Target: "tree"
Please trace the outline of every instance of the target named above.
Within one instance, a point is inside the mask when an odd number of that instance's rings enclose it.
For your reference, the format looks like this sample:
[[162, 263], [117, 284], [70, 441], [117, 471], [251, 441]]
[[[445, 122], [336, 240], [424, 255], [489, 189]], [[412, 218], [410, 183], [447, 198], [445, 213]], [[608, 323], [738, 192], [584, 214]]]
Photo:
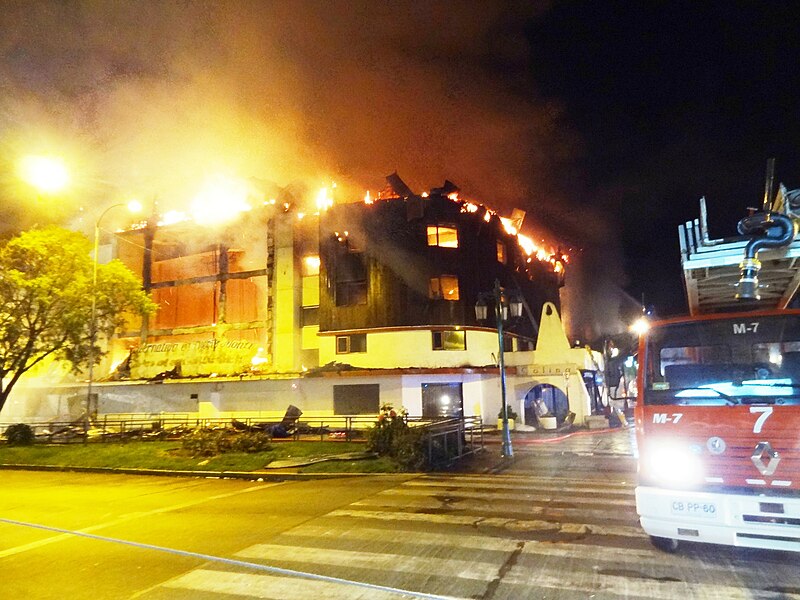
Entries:
[[[117, 259], [97, 267], [97, 287], [92, 290], [93, 272], [92, 245], [82, 234], [51, 226], [24, 232], [0, 245], [0, 411], [22, 375], [48, 357], [69, 361], [75, 373], [87, 366], [91, 356], [96, 363], [104, 354], [98, 343], [123, 326], [129, 314], [152, 314], [157, 307], [141, 288], [141, 281]], [[94, 290], [96, 301], [96, 331], [94, 352], [90, 352], [91, 330], [91, 301]]]

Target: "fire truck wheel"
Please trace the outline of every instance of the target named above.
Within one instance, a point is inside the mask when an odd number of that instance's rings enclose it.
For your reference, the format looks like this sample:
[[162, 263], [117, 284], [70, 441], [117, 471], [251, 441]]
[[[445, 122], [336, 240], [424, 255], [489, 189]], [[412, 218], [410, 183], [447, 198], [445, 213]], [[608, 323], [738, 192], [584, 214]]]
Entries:
[[678, 540], [670, 538], [661, 537], [655, 536], [650, 536], [651, 542], [656, 548], [665, 552], [672, 553], [676, 552], [678, 548]]

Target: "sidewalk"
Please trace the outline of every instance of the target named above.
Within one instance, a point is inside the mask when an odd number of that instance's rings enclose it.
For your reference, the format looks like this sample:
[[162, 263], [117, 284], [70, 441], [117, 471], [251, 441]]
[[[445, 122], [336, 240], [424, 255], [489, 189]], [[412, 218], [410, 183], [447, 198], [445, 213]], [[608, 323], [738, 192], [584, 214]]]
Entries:
[[[566, 455], [607, 457], [618, 457], [631, 460], [637, 456], [634, 428], [630, 426], [621, 428], [594, 430], [577, 429], [568, 433], [512, 432], [511, 443], [515, 457], [537, 455]], [[501, 456], [501, 441], [500, 432], [484, 435], [485, 449], [455, 464], [446, 470], [461, 473], [498, 473], [508, 468], [508, 459]]]

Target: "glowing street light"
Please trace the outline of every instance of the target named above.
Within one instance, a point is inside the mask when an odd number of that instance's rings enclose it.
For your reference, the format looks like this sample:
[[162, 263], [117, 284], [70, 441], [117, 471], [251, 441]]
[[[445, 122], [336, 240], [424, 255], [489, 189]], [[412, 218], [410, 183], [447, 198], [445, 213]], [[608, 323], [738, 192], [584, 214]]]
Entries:
[[93, 267], [91, 297], [90, 330], [88, 385], [85, 411], [84, 426], [84, 433], [87, 433], [89, 428], [92, 397], [93, 389], [96, 333], [97, 309], [97, 282], [100, 228], [100, 224], [103, 218], [108, 212], [117, 207], [126, 206], [131, 213], [138, 213], [142, 208], [141, 203], [136, 200], [133, 200], [128, 203], [119, 203], [110, 206], [103, 211], [95, 222], [94, 233], [93, 260]]
[[30, 155], [22, 158], [19, 165], [19, 175], [24, 181], [44, 193], [54, 193], [64, 188], [69, 181], [69, 173], [67, 168], [62, 160], [57, 158], [45, 156]]
[[475, 305], [476, 320], [485, 321], [488, 317], [488, 301], [492, 303], [495, 315], [498, 338], [498, 356], [501, 390], [502, 438], [502, 457], [513, 457], [513, 451], [510, 434], [506, 390], [506, 382], [504, 360], [503, 322], [521, 317], [523, 309], [523, 299], [517, 294], [509, 295], [505, 289], [501, 287], [499, 281], [495, 280], [493, 292], [480, 295]]
[[650, 327], [649, 321], [644, 315], [632, 323], [629, 330], [639, 336], [644, 335], [648, 331]]

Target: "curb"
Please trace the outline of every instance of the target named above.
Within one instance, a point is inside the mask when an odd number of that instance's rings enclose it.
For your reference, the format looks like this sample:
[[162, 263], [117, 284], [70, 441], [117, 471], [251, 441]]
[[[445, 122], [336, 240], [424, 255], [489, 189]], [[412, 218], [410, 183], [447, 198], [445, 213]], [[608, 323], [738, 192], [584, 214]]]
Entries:
[[257, 471], [251, 472], [227, 471], [183, 471], [127, 468], [78, 467], [43, 465], [16, 465], [0, 464], [0, 470], [40, 471], [47, 472], [66, 472], [116, 474], [150, 476], [181, 477], [188, 477], [212, 479], [238, 479], [256, 481], [322, 480], [327, 479], [363, 477], [377, 477], [410, 478], [422, 475], [421, 473], [281, 473]]

